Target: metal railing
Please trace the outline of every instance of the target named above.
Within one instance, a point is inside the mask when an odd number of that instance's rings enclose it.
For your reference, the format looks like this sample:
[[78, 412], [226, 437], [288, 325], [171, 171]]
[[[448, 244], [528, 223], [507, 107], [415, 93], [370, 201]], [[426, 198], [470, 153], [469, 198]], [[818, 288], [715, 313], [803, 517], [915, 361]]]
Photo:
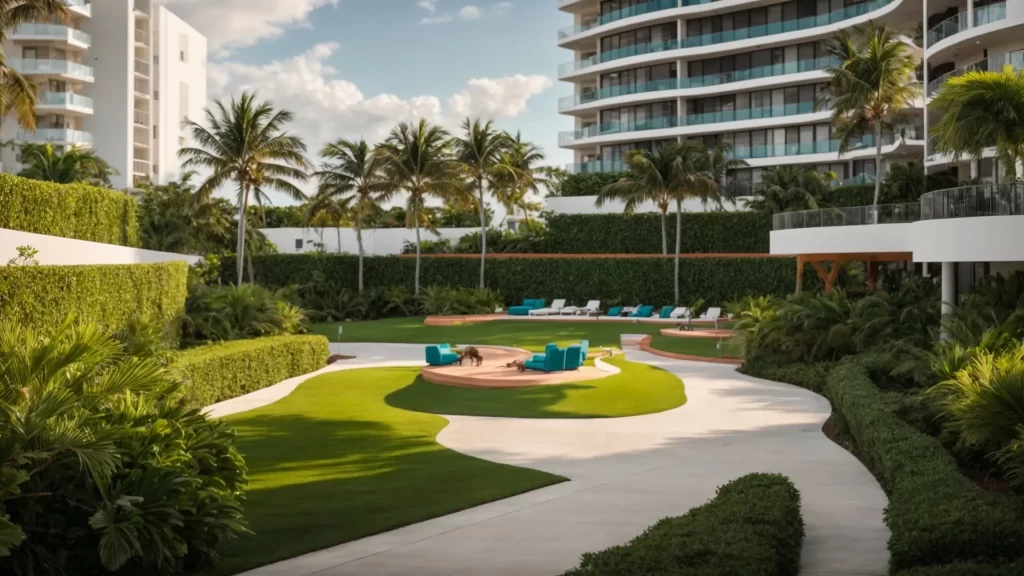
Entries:
[[678, 7], [680, 0], [651, 0], [644, 3], [632, 5], [621, 9], [608, 12], [585, 22], [559, 30], [558, 35], [560, 40], [569, 37], [582, 33], [602, 25], [627, 18]]
[[[931, 46], [943, 40], [968, 29], [969, 27], [968, 11], [963, 11], [939, 23], [928, 31], [928, 45]], [[973, 26], [975, 27], [1001, 20], [1006, 18], [1006, 6], [1005, 1], [975, 9], [973, 15]]]
[[1024, 183], [1006, 183], [1002, 184], [990, 184], [952, 188], [925, 193], [921, 198], [922, 219], [926, 220], [954, 218], [1013, 215], [1024, 215]]
[[928, 83], [927, 90], [928, 95], [931, 95], [938, 90], [941, 85], [951, 78], [960, 76], [971, 71], [985, 71], [998, 72], [1002, 71], [1005, 66], [1011, 66], [1016, 70], [1020, 70], [1024, 69], [1024, 49], [1015, 51], [983, 59], [946, 73], [933, 80]]
[[916, 222], [922, 219], [922, 207], [920, 203], [911, 203], [907, 204], [893, 204], [874, 206], [849, 207], [777, 213], [773, 217], [773, 230], [781, 230], [843, 226], [904, 223]]

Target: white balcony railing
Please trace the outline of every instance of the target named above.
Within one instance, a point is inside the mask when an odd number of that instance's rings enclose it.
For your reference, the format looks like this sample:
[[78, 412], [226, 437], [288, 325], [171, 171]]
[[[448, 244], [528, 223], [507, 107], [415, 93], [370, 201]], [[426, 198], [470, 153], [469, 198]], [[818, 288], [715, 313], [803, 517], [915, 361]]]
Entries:
[[92, 110], [95, 104], [91, 98], [78, 94], [67, 92], [48, 92], [37, 95], [37, 106], [72, 106]]
[[65, 0], [65, 3], [72, 9], [85, 14], [91, 16], [91, 0]]
[[149, 77], [150, 66], [148, 61], [143, 60], [139, 59], [135, 59], [135, 72], [144, 76]]
[[92, 68], [72, 61], [64, 60], [38, 59], [14, 59], [7, 62], [18, 72], [25, 75], [39, 74], [44, 75], [60, 75], [73, 76], [82, 80], [90, 82], [94, 80], [94, 72]]
[[134, 174], [139, 175], [148, 175], [149, 169], [149, 165], [148, 161], [136, 159], [133, 162], [133, 170]]
[[141, 110], [133, 110], [133, 120], [136, 125], [144, 126], [148, 126], [149, 115], [148, 111]]
[[64, 143], [76, 145], [91, 145], [93, 142], [93, 135], [87, 132], [71, 129], [47, 128], [42, 128], [33, 132], [22, 129], [18, 129], [16, 140], [22, 142], [45, 142]]
[[31, 23], [25, 23], [18, 26], [12, 35], [12, 39], [20, 39], [28, 37], [35, 38], [41, 38], [62, 40], [68, 42], [74, 41], [88, 45], [91, 45], [91, 36], [83, 31], [66, 26], [57, 24]]
[[139, 28], [134, 28], [135, 36], [135, 42], [141, 44], [149, 45], [149, 31]]
[[136, 78], [134, 84], [134, 92], [145, 95], [149, 96], [149, 84], [148, 80], [140, 79]]

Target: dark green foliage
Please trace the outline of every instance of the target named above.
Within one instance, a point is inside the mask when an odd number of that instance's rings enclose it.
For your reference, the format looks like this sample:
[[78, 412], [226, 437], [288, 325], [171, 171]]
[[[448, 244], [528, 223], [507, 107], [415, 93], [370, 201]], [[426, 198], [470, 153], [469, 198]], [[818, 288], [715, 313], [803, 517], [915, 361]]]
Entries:
[[125, 193], [81, 184], [60, 184], [26, 179], [7, 174], [0, 174], [0, 228], [53, 236], [135, 247], [140, 245], [139, 224], [135, 200]]
[[932, 566], [901, 571], [895, 576], [1011, 576], [1024, 574], [1024, 562], [1017, 562], [1012, 564], [1000, 565], [991, 565], [971, 563], [962, 563], [938, 566]]
[[768, 474], [749, 474], [720, 487], [715, 498], [707, 504], [694, 508], [683, 516], [663, 519], [627, 544], [612, 547], [600, 552], [584, 554], [579, 567], [566, 572], [564, 576], [643, 576], [662, 574], [705, 576], [730, 575], [794, 576], [798, 574], [804, 529], [800, 511], [800, 496], [793, 483], [783, 476]]
[[187, 406], [198, 408], [243, 395], [278, 383], [289, 378], [310, 373], [325, 367], [329, 352], [327, 339], [321, 336], [279, 336], [204, 345], [180, 352], [174, 358], [169, 366], [169, 370], [184, 381], [181, 393]]
[[812, 391], [821, 394], [824, 390], [828, 374], [829, 365], [823, 364], [786, 363], [778, 358], [757, 357], [756, 359], [746, 361], [744, 365], [744, 372], [752, 376], [768, 380], [792, 384]]
[[189, 288], [189, 294], [186, 303], [186, 315], [182, 323], [183, 339], [186, 344], [214, 341], [240, 340], [250, 338], [294, 334], [304, 331], [306, 318], [304, 312], [293, 302], [288, 299], [289, 294], [284, 291], [273, 292], [259, 285], [247, 284], [237, 287], [233, 285], [223, 286], [212, 286], [194, 283]]
[[423, 289], [419, 298], [420, 310], [427, 315], [449, 315], [482, 314], [492, 313], [503, 303], [500, 294], [492, 289], [464, 288], [453, 289], [441, 286], [432, 286]]
[[835, 409], [842, 414], [861, 453], [870, 460], [890, 501], [886, 514], [886, 521], [892, 533], [889, 543], [891, 571], [927, 565], [968, 561], [994, 563], [1018, 558], [1024, 545], [1024, 529], [1011, 501], [1006, 497], [981, 491], [961, 474], [956, 462], [937, 439], [928, 436], [902, 420], [896, 413], [898, 406], [893, 397], [881, 391], [869, 378], [865, 368], [853, 362], [845, 362], [830, 372], [826, 392]]
[[137, 317], [160, 323], [174, 322], [184, 313], [188, 267], [184, 261], [153, 264], [83, 266], [14, 266], [0, 267], [0, 316], [44, 332], [57, 327], [71, 314], [82, 323], [93, 323], [110, 333], [120, 330]]
[[602, 173], [584, 173], [567, 175], [562, 182], [560, 188], [560, 196], [566, 197], [585, 196], [595, 196], [605, 187], [621, 179], [626, 173]]
[[[548, 217], [550, 252], [555, 253], [578, 254], [658, 254], [662, 252], [660, 214], [610, 214], [592, 215], [558, 214]], [[771, 215], [748, 212], [703, 212], [682, 214], [682, 254], [697, 253], [768, 253], [770, 249], [769, 234], [772, 228]], [[675, 239], [675, 218], [668, 218], [668, 238]]]
[[[543, 228], [526, 230], [519, 232], [505, 231], [489, 228], [487, 234], [488, 253], [513, 253], [517, 254], [538, 253], [547, 253], [549, 245], [547, 231]], [[451, 253], [470, 254], [480, 254], [482, 249], [480, 232], [473, 232], [463, 236], [455, 243], [448, 239], [424, 240], [420, 243], [420, 254], [447, 254]], [[405, 241], [402, 254], [415, 254], [417, 245], [413, 242]]]
[[[575, 302], [585, 302], [590, 299], [662, 305], [673, 300], [673, 262], [667, 258], [595, 259], [563, 258], [522, 259], [503, 258], [488, 261], [487, 285], [499, 288], [505, 304], [519, 303], [526, 298], [565, 298]], [[788, 294], [795, 284], [795, 265], [791, 258], [742, 259], [707, 258], [683, 260], [680, 272], [682, 299], [688, 302], [701, 298], [710, 303], [723, 303], [748, 294]], [[341, 290], [355, 291], [358, 259], [353, 256], [321, 254], [271, 255], [254, 257], [257, 283], [273, 288], [325, 283], [327, 294], [337, 294]], [[478, 285], [479, 261], [472, 258], [425, 258], [422, 263], [422, 286], [472, 287]], [[412, 286], [414, 258], [370, 257], [365, 259], [365, 284], [370, 287]], [[234, 259], [224, 258], [222, 271], [224, 282], [233, 282]], [[304, 305], [316, 309], [304, 299]]]
[[305, 226], [304, 221], [304, 211], [302, 206], [250, 206], [248, 209], [251, 221], [259, 223], [261, 228], [302, 228]]

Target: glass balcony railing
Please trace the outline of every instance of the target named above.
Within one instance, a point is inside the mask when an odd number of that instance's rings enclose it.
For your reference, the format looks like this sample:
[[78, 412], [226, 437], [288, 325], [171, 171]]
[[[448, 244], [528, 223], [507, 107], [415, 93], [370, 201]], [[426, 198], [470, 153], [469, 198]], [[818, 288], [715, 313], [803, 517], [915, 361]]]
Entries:
[[1024, 183], [1005, 183], [1003, 184], [991, 184], [954, 188], [929, 192], [921, 196], [922, 216], [924, 220], [955, 218], [1016, 215], [1024, 215]]
[[91, 0], [65, 0], [65, 2], [68, 6], [87, 12], [91, 14]]
[[921, 203], [916, 203], [834, 208], [780, 213], [773, 216], [773, 230], [782, 230], [827, 227], [883, 224], [912, 223], [922, 219]]
[[1006, 4], [1003, 2], [982, 7], [974, 10], [974, 20], [973, 24], [975, 27], [1006, 19]]
[[[932, 28], [928, 32], [928, 45], [930, 46], [969, 28], [968, 12], [964, 11], [948, 18]], [[982, 7], [974, 10], [973, 17], [975, 27], [1001, 20], [1006, 18], [1006, 6], [1004, 2]]]
[[66, 92], [48, 92], [39, 95], [37, 98], [37, 105], [56, 106], [72, 106], [90, 109], [94, 107], [93, 101], [91, 98], [78, 94]]
[[567, 143], [605, 135], [663, 129], [679, 126], [679, 119], [674, 116], [667, 116], [638, 121], [609, 123], [601, 124], [595, 124], [579, 130], [568, 131], [560, 133], [559, 138], [560, 143]]
[[75, 41], [86, 44], [91, 44], [91, 36], [83, 31], [66, 26], [57, 24], [25, 23], [18, 26], [14, 32], [14, 36], [24, 36], [39, 37], [69, 41]]
[[627, 18], [678, 7], [680, 0], [651, 0], [645, 3], [637, 4], [603, 14], [598, 17], [581, 24], [564, 28], [559, 31], [559, 40], [579, 34], [600, 26]]
[[88, 81], [92, 81], [94, 77], [94, 72], [92, 68], [78, 63], [66, 60], [34, 59], [14, 59], [8, 61], [13, 68], [18, 72], [22, 74], [28, 74], [65, 75], [74, 76]]
[[22, 129], [18, 129], [16, 140], [22, 142], [48, 142], [65, 143], [77, 145], [91, 145], [93, 142], [93, 135], [84, 131], [69, 129], [39, 129], [33, 132]]
[[680, 45], [677, 39], [631, 45], [593, 55], [581, 60], [565, 63], [560, 66], [560, 74], [564, 75], [602, 63], [623, 58], [678, 49]]
[[929, 82], [927, 89], [928, 95], [935, 93], [945, 82], [951, 78], [957, 77], [971, 71], [990, 71], [997, 72], [1002, 70], [1006, 66], [1010, 66], [1016, 70], [1024, 70], [1024, 50], [1020, 50], [1009, 53], [990, 57], [959, 68], [944, 74]]
[[677, 89], [680, 82], [675, 78], [669, 78], [646, 82], [622, 85], [595, 90], [584, 91], [580, 94], [561, 98], [559, 104], [560, 110], [566, 110], [581, 105], [609, 98], [635, 94]]
[[696, 125], [725, 122], [740, 121], [787, 116], [811, 113], [815, 111], [815, 104], [811, 102], [784, 105], [731, 110], [687, 115], [686, 120], [686, 125]]
[[598, 173], [621, 172], [626, 171], [626, 166], [624, 160], [596, 160], [580, 163], [570, 164], [566, 166], [566, 170], [571, 173], [577, 174], [584, 173]]

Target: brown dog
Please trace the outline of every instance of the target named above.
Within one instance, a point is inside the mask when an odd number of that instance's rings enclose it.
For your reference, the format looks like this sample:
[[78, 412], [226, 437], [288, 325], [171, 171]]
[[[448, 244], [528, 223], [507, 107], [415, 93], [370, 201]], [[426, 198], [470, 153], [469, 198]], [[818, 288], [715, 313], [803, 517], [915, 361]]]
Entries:
[[464, 359], [469, 358], [472, 366], [478, 366], [482, 365], [483, 359], [477, 348], [471, 346], [462, 350], [457, 361], [458, 365], [462, 365]]

